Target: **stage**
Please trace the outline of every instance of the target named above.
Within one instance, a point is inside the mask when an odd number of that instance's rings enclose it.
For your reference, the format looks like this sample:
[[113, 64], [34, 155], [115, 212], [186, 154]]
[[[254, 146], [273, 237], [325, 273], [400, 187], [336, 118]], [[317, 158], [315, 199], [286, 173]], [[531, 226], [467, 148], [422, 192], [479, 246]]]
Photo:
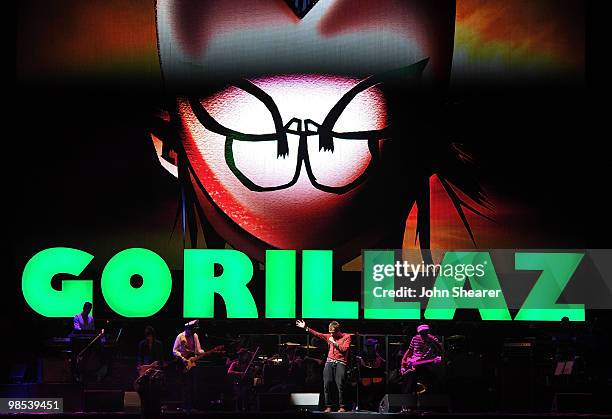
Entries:
[[[502, 413], [498, 412], [478, 413], [444, 413], [419, 411], [421, 412], [400, 413], [350, 412], [342, 413], [304, 412], [194, 412], [190, 414], [182, 413], [165, 413], [160, 417], [177, 418], [185, 417], [194, 418], [206, 418], [217, 417], [230, 419], [237, 418], [252, 418], [257, 419], [272, 418], [276, 419], [303, 418], [320, 418], [331, 417], [335, 418], [348, 417], [352, 419], [396, 417], [425, 416], [431, 418], [460, 418], [473, 417], [522, 418], [532, 417], [545, 418], [568, 418], [575, 417], [610, 418], [612, 415], [581, 413]], [[48, 414], [55, 418], [75, 418], [79, 417], [98, 418], [141, 418], [141, 415], [133, 413], [82, 413]], [[17, 414], [21, 417], [39, 417], [41, 414]]]

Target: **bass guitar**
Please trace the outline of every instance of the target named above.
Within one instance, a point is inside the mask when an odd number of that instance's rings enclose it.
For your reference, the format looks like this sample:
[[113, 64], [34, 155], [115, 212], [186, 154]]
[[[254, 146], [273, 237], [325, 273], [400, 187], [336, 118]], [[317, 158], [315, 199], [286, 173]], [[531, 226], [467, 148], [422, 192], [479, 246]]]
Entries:
[[407, 363], [402, 363], [400, 370], [400, 374], [403, 375], [415, 371], [416, 367], [421, 365], [430, 364], [436, 364], [442, 362], [442, 356], [438, 356], [430, 359], [409, 359]]
[[220, 354], [225, 353], [224, 345], [219, 345], [208, 351], [202, 353], [188, 358], [183, 362], [183, 371], [186, 372], [190, 371], [194, 367], [196, 366], [197, 361], [203, 357], [212, 355], [213, 354]]

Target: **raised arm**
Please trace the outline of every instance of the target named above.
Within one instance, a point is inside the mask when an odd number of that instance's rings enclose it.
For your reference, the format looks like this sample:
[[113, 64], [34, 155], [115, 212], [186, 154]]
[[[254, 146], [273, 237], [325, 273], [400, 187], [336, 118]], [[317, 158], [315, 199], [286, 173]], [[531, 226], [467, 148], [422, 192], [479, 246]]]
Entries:
[[329, 336], [328, 334], [321, 333], [314, 330], [306, 326], [306, 325], [305, 321], [301, 320], [297, 320], [295, 325], [303, 329], [314, 336], [323, 340], [327, 341]]

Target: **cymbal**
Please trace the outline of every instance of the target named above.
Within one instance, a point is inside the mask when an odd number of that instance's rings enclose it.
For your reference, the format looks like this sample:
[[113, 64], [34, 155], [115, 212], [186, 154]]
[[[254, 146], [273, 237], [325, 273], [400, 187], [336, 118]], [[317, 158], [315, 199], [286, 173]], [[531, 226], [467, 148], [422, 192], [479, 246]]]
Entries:
[[402, 344], [400, 343], [402, 342], [390, 342], [389, 345], [397, 346]]
[[315, 349], [319, 348], [317, 346], [309, 345], [301, 345], [300, 348], [311, 349]]
[[302, 346], [298, 343], [292, 342], [287, 342], [283, 343], [280, 343], [279, 346], [290, 346], [295, 347]]

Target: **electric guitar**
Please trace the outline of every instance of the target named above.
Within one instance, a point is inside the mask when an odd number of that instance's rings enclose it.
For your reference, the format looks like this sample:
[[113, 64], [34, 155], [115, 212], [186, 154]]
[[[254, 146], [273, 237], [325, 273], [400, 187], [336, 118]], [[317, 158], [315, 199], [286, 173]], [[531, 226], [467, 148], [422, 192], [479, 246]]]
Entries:
[[421, 360], [415, 359], [409, 359], [406, 363], [402, 363], [400, 370], [400, 374], [403, 375], [414, 371], [417, 366], [433, 363], [436, 364], [441, 362], [443, 357], [438, 356], [430, 359]]
[[203, 357], [208, 356], [212, 354], [225, 353], [224, 345], [218, 345], [210, 350], [194, 356], [190, 357], [183, 361], [184, 369], [183, 367], [183, 372], [189, 372], [192, 368], [196, 366], [197, 361]]
[[137, 367], [138, 376], [142, 376], [143, 375], [150, 369], [160, 369], [166, 367], [165, 363], [161, 365], [159, 361], [155, 361], [149, 364], [145, 364], [138, 366]]

